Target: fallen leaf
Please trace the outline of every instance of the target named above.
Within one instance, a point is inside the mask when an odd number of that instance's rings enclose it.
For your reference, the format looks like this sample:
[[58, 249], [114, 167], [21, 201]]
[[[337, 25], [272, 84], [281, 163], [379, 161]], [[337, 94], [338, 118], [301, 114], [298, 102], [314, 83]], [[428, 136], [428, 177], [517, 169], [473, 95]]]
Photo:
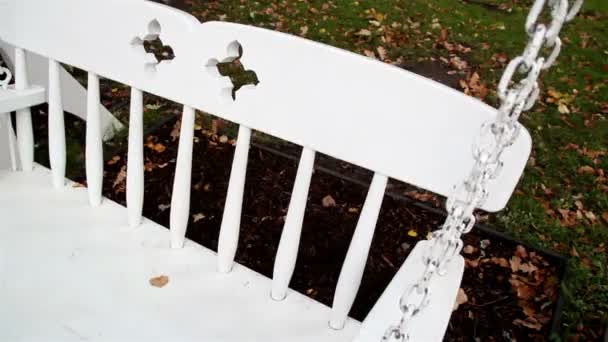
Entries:
[[197, 213], [192, 216], [193, 220], [194, 224], [195, 223], [205, 218], [206, 216], [202, 213]]
[[521, 265], [521, 258], [518, 256], [513, 256], [510, 260], [510, 264], [512, 272], [518, 272]]
[[327, 195], [322, 199], [322, 203], [323, 207], [327, 208], [331, 207], [335, 207], [337, 204], [333, 197], [331, 195]]
[[508, 261], [504, 258], [502, 258], [492, 257], [490, 260], [492, 263], [505, 268], [509, 268], [510, 265]]
[[468, 245], [463, 248], [463, 252], [466, 254], [471, 254], [475, 252], [475, 247], [471, 246], [472, 245]]
[[169, 277], [165, 275], [161, 275], [161, 276], [154, 277], [149, 280], [150, 285], [159, 288], [161, 288], [167, 285], [169, 281]]
[[364, 36], [368, 37], [371, 36], [371, 31], [366, 29], [361, 29], [360, 31], [355, 34], [356, 35], [360, 36]]
[[381, 58], [379, 59], [384, 61], [387, 60], [387, 51], [384, 47], [380, 46], [377, 48], [378, 56]]
[[417, 231], [413, 229], [410, 229], [408, 232], [408, 236], [413, 237], [417, 237], [418, 235]]
[[516, 325], [524, 326], [535, 330], [541, 330], [542, 326], [543, 325], [539, 322], [532, 322], [528, 320], [527, 320], [516, 319], [512, 322]]
[[113, 188], [117, 190], [118, 192], [123, 191], [124, 191], [124, 183], [126, 179], [127, 175], [126, 170], [126, 165], [124, 165], [119, 172], [116, 177], [113, 183]]
[[595, 169], [593, 167], [586, 165], [585, 166], [581, 166], [578, 170], [578, 173], [581, 174], [593, 174], [595, 173]]
[[166, 150], [166, 146], [162, 145], [164, 144], [158, 143], [148, 142], [145, 146], [153, 150], [158, 153], [161, 153], [165, 151]]
[[516, 248], [516, 250], [515, 255], [523, 259], [528, 257], [528, 254], [525, 247], [520, 245], [519, 244]]
[[160, 204], [159, 203], [158, 208], [161, 212], [166, 210], [167, 209], [168, 209], [172, 206], [169, 204]]
[[228, 138], [226, 135], [222, 135], [221, 137], [220, 135], [219, 142], [223, 144], [227, 143], [229, 139]]
[[459, 307], [459, 306], [468, 302], [468, 297], [465, 292], [462, 288], [459, 288], [457, 295], [456, 300], [453, 307], [453, 311], [456, 311]]
[[113, 165], [117, 163], [121, 158], [120, 156], [115, 156], [111, 158], [107, 163], [107, 165]]

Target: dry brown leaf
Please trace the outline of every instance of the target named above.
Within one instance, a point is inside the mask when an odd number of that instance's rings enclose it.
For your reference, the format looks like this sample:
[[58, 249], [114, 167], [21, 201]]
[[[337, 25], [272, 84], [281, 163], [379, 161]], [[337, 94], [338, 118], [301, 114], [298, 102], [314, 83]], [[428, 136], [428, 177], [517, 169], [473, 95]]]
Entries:
[[459, 288], [457, 295], [456, 300], [453, 307], [453, 311], [456, 311], [459, 307], [459, 306], [468, 302], [468, 297], [465, 292], [462, 288]]
[[520, 245], [519, 244], [516, 248], [516, 250], [515, 255], [523, 259], [528, 257], [528, 254], [525, 247]]
[[585, 166], [581, 166], [578, 170], [578, 173], [581, 174], [593, 174], [595, 173], [595, 169], [593, 167], [586, 165]]
[[335, 207], [337, 204], [335, 200], [331, 195], [327, 195], [322, 199], [322, 203], [323, 207], [327, 208], [331, 207]]
[[470, 245], [468, 245], [463, 248], [463, 253], [467, 254], [471, 254], [475, 252], [476, 248]]
[[161, 276], [154, 277], [149, 280], [150, 285], [159, 288], [161, 288], [167, 285], [169, 281], [169, 277], [165, 275], [161, 275]]
[[380, 59], [381, 60], [386, 61], [387, 59], [387, 51], [384, 47], [380, 46], [377, 49], [378, 55]]
[[126, 165], [124, 165], [119, 172], [116, 177], [113, 184], [113, 188], [117, 190], [117, 191], [121, 191], [121, 189], [125, 187], [123, 186], [127, 176], [126, 167]]
[[530, 273], [534, 272], [538, 270], [538, 267], [530, 263], [523, 263], [519, 266], [519, 270], [525, 273]]
[[164, 144], [158, 143], [148, 142], [145, 146], [153, 150], [158, 153], [161, 153], [165, 151], [166, 150], [166, 146], [162, 145]]
[[202, 213], [197, 213], [192, 216], [193, 220], [194, 224], [195, 223], [205, 218], [206, 216]]
[[510, 265], [508, 261], [504, 258], [502, 258], [492, 257], [490, 260], [491, 263], [498, 265], [505, 268], [509, 268]]
[[537, 330], [541, 330], [542, 326], [543, 325], [539, 322], [533, 322], [529, 319], [526, 320], [516, 319], [512, 322], [516, 325], [518, 325], [530, 328], [531, 329]]
[[171, 132], [170, 133], [171, 139], [172, 141], [176, 141], [179, 138], [180, 134], [181, 124], [181, 120], [177, 120], [174, 125]]
[[510, 260], [510, 265], [512, 272], [516, 272], [519, 270], [521, 263], [521, 258], [518, 256], [513, 256]]
[[107, 165], [113, 165], [117, 163], [121, 158], [120, 156], [115, 156], [111, 158], [107, 163]]

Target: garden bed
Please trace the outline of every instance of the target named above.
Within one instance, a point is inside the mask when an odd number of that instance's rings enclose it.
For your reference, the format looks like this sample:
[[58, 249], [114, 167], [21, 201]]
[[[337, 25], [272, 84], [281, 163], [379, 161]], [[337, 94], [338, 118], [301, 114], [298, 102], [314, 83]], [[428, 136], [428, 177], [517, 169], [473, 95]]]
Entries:
[[[545, 340], [557, 330], [560, 310], [559, 285], [565, 271], [565, 263], [562, 258], [511, 239], [479, 224], [475, 230], [464, 238], [466, 265], [462, 288], [468, 299], [453, 313], [446, 336], [446, 341], [483, 340]], [[292, 288], [327, 305], [331, 304], [340, 269], [353, 233], [371, 178], [371, 172], [319, 154], [311, 184], [297, 264], [291, 284]], [[257, 139], [250, 151], [239, 244], [236, 258], [237, 262], [270, 277], [296, 173], [299, 147], [281, 143], [279, 152], [266, 142], [277, 140]], [[441, 210], [403, 195], [416, 190], [399, 182], [391, 182], [383, 204], [361, 287], [351, 313], [354, 318], [362, 320], [388, 284], [415, 244], [441, 225], [444, 215]], [[234, 149], [234, 141], [197, 126], [193, 156], [191, 211], [187, 237], [216, 251], [219, 231]], [[144, 216], [168, 228], [172, 187], [179, 134], [179, 121], [169, 121], [145, 137], [145, 193]], [[104, 183], [104, 195], [125, 205], [126, 155], [125, 151], [114, 154], [107, 162]]]

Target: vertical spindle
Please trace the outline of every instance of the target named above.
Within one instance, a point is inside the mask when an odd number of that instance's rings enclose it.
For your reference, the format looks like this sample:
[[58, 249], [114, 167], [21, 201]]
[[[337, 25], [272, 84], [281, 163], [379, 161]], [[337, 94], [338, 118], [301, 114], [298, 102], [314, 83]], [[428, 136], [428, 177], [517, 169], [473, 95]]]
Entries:
[[[17, 110], [16, 115], [17, 141], [22, 170], [27, 171], [33, 170], [34, 143], [33, 130], [31, 112], [29, 108]], [[26, 53], [22, 48], [15, 48], [15, 89], [19, 90], [23, 90], [29, 87], [29, 83], [27, 74]]]
[[58, 62], [54, 60], [49, 60], [49, 75], [48, 98], [49, 120], [48, 127], [49, 153], [49, 157], [53, 180], [53, 185], [57, 188], [63, 187], [65, 183], [66, 157], [65, 129], [64, 122], [64, 114], [62, 100], [60, 76], [60, 66]]
[[274, 300], [283, 300], [286, 296], [287, 290], [295, 268], [307, 200], [311, 180], [313, 171], [315, 156], [315, 152], [305, 146], [302, 151], [295, 182], [293, 189], [291, 198], [275, 261], [273, 274], [271, 295]]
[[16, 142], [16, 138], [13, 130], [11, 114], [9, 113], [0, 113], [0, 118], [4, 123], [0, 125], [0, 127], [6, 127], [7, 143], [9, 150], [9, 154], [11, 165], [11, 170], [16, 172], [17, 168], [17, 161]]
[[187, 226], [189, 218], [190, 203], [191, 183], [192, 158], [195, 116], [195, 112], [193, 108], [184, 105], [182, 118], [177, 160], [171, 205], [170, 219], [171, 241], [172, 248], [182, 248], [184, 243]]
[[219, 272], [226, 273], [231, 271], [236, 252], [239, 236], [241, 215], [247, 165], [251, 134], [251, 129], [242, 125], [239, 129], [236, 147], [230, 177], [226, 200], [224, 208], [222, 221], [218, 243], [218, 268]]
[[329, 325], [333, 328], [338, 330], [343, 328], [359, 288], [367, 260], [372, 240], [388, 180], [387, 177], [376, 173], [373, 178], [360, 216], [339, 277], [333, 302]]
[[102, 198], [103, 168], [103, 153], [100, 110], [100, 84], [98, 75], [89, 71], [88, 78], [87, 105], [86, 140], [86, 171], [89, 201], [92, 206], [97, 206], [101, 204]]
[[130, 115], [129, 122], [128, 158], [127, 173], [126, 197], [128, 212], [128, 219], [130, 227], [137, 227], [141, 222], [144, 197], [144, 177], [143, 136], [143, 95], [141, 90], [132, 87], [131, 92]]

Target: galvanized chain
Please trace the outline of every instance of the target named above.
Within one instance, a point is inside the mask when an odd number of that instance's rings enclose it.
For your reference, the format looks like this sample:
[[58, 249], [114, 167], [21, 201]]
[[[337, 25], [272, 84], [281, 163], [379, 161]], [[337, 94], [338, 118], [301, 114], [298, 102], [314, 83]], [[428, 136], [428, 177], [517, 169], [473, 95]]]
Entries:
[[10, 70], [6, 68], [2, 67], [0, 67], [0, 76], [5, 75], [4, 77], [5, 78], [0, 80], [0, 89], [5, 90], [8, 88], [8, 85], [12, 78], [12, 74]]
[[[456, 187], [446, 202], [447, 218], [441, 228], [433, 233], [431, 238], [432, 244], [424, 257], [425, 270], [418, 282], [406, 288], [399, 302], [402, 317], [398, 323], [389, 327], [381, 341], [409, 341], [409, 331], [414, 320], [429, 303], [431, 299], [430, 282], [437, 275], [445, 275], [449, 263], [453, 257], [459, 254], [463, 246], [461, 236], [471, 231], [475, 223], [474, 210], [484, 204], [488, 194], [487, 187], [489, 182], [497, 177], [501, 171], [503, 164], [501, 157], [504, 151], [515, 142], [519, 132], [518, 120], [522, 112], [531, 109], [539, 95], [538, 78], [541, 70], [551, 67], [560, 53], [562, 44], [559, 34], [563, 25], [574, 18], [582, 6], [583, 0], [576, 0], [570, 8], [567, 0], [536, 0], [531, 8], [525, 26], [529, 41], [522, 55], [515, 58], [508, 64], [499, 82], [497, 93], [501, 102], [495, 119], [482, 124], [479, 136], [474, 143], [472, 152], [475, 162], [473, 167], [466, 179]], [[540, 16], [545, 9], [549, 11], [552, 20], [547, 24], [540, 22]], [[543, 49], [550, 51], [546, 57], [541, 55]], [[523, 75], [516, 80], [516, 74]]]

